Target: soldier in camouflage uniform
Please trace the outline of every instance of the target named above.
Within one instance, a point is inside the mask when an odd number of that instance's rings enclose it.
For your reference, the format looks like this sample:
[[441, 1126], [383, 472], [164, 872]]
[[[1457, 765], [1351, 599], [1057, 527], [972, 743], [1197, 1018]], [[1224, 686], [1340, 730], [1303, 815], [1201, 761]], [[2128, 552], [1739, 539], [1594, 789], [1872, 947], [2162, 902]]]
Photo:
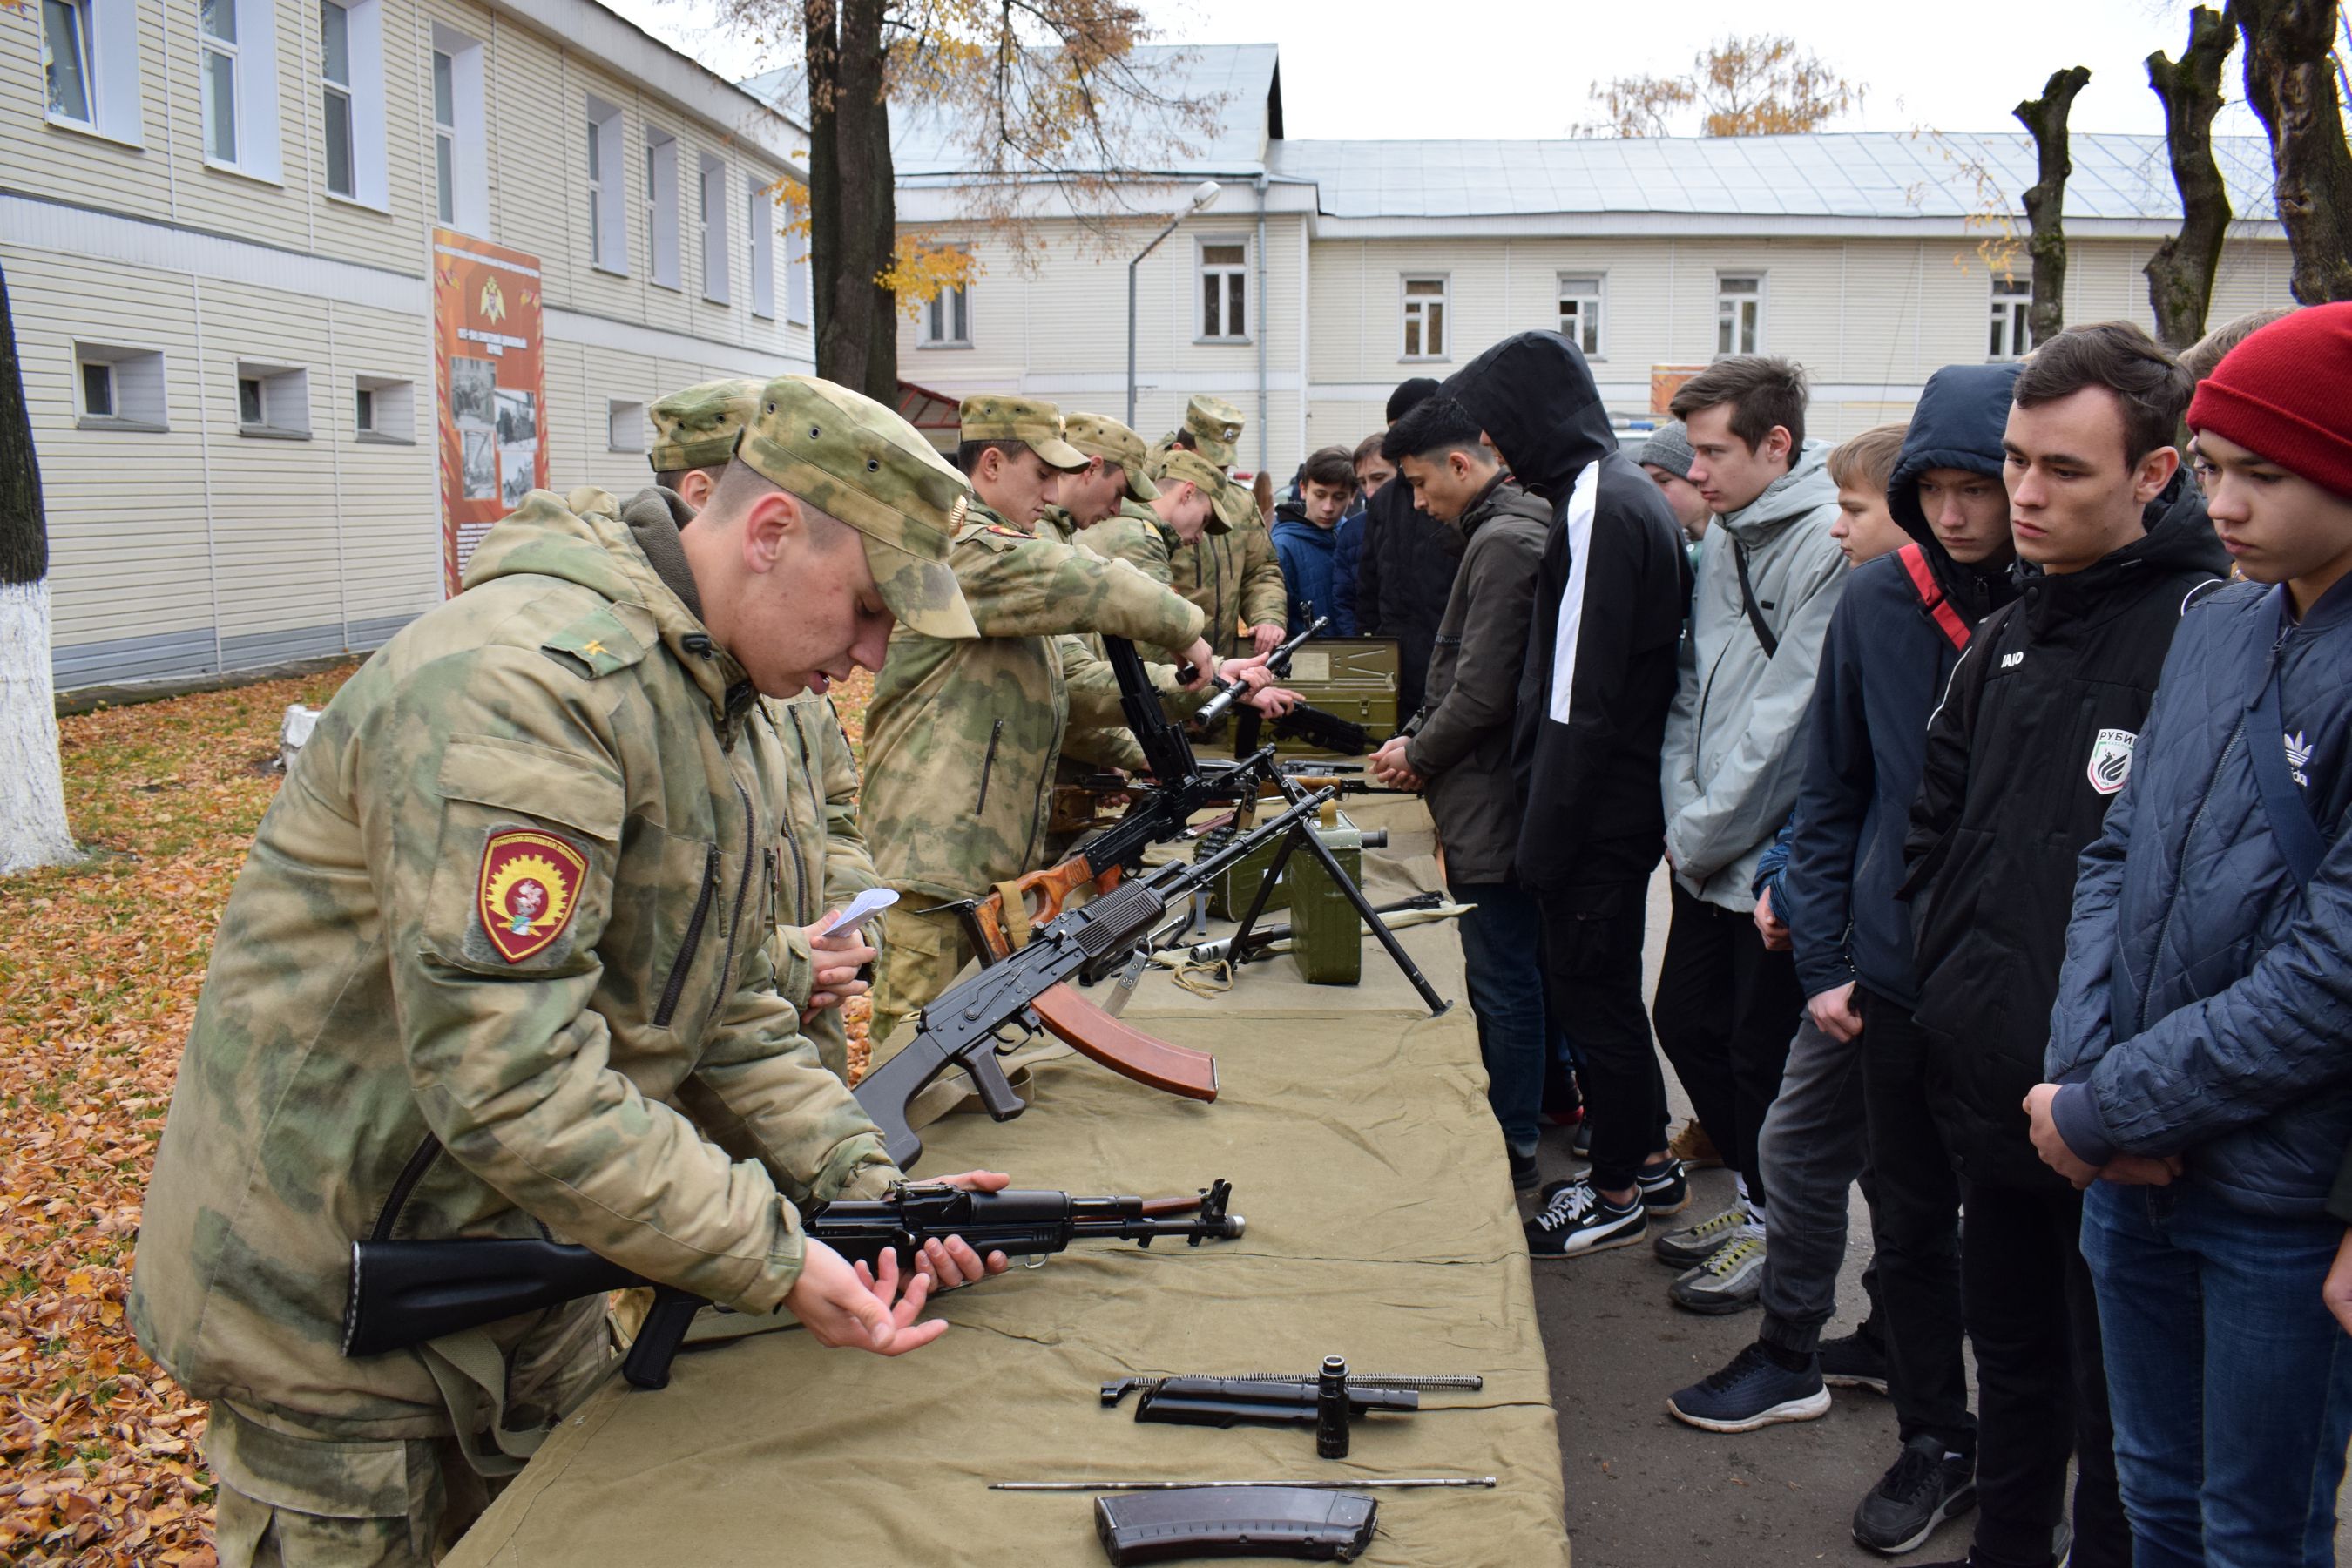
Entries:
[[[775, 847], [780, 867], [779, 947], [774, 956], [779, 993], [803, 1011], [803, 1031], [815, 1042], [825, 1067], [846, 1079], [849, 1045], [839, 1012], [840, 1002], [868, 988], [858, 973], [877, 956], [869, 941], [853, 935], [827, 941], [822, 932], [859, 892], [882, 885], [857, 825], [857, 765], [830, 696], [813, 689], [785, 700], [764, 699], [791, 766], [788, 829]], [[648, 456], [657, 482], [698, 510], [707, 502], [762, 393], [762, 384], [745, 377], [704, 383], [656, 400], [648, 410], [656, 436]]]
[[1047, 510], [1046, 521], [1064, 542], [1095, 551], [1087, 531], [1155, 499], [1157, 491], [1146, 471], [1147, 453], [1143, 440], [1126, 426], [1101, 415], [1073, 413], [1065, 417], [1066, 437], [1070, 446], [1088, 459], [1087, 468], [1062, 476], [1057, 504]]
[[[800, 1228], [800, 1207], [841, 1194], [878, 1194], [895, 1176], [877, 1132], [772, 988], [772, 946], [788, 763], [760, 701], [881, 660], [892, 618], [943, 647], [975, 632], [945, 557], [965, 486], [893, 412], [842, 388], [779, 378], [711, 505], [684, 537], [675, 497], [649, 489], [617, 511], [578, 515], [539, 490], [483, 539], [457, 596], [403, 629], [337, 693], [266, 816], [223, 917], [147, 1194], [130, 1312], [142, 1346], [209, 1411], [221, 1561], [419, 1564], [436, 1560], [566, 1405], [610, 1363], [601, 1298], [360, 1361], [339, 1353], [355, 1238], [561, 1236], [628, 1268], [751, 1313], [791, 1309], [821, 1342], [898, 1352], [925, 1342], [919, 1281], [899, 1304]], [[979, 1272], [966, 1248], [928, 1259], [944, 1285]]]
[[1183, 426], [1151, 449], [1154, 461], [1174, 449], [1192, 448], [1218, 470], [1232, 492], [1233, 524], [1229, 532], [1208, 537], [1175, 552], [1171, 561], [1175, 590], [1201, 607], [1210, 622], [1209, 637], [1222, 656], [1268, 652], [1283, 640], [1288, 610], [1285, 584], [1265, 522], [1247, 488], [1232, 482], [1228, 474], [1244, 426], [1240, 410], [1223, 399], [1199, 394], [1189, 400]]
[[1228, 533], [1240, 515], [1236, 498], [1239, 492], [1198, 453], [1179, 447], [1160, 453], [1150, 469], [1159, 492], [1150, 506], [1124, 505], [1118, 517], [1094, 529], [1096, 552], [1108, 558], [1124, 560], [1160, 584], [1173, 585], [1173, 554], [1199, 542], [1206, 534]]
[[1087, 460], [1065, 441], [1062, 416], [1051, 405], [1007, 395], [966, 400], [960, 458], [981, 499], [955, 540], [950, 558], [982, 637], [975, 643], [929, 637], [910, 627], [895, 635], [867, 712], [864, 814], [878, 868], [901, 901], [886, 913], [883, 955], [877, 968], [871, 1038], [878, 1050], [897, 1023], [942, 992], [971, 953], [953, 915], [923, 911], [981, 893], [1044, 862], [1057, 760], [1081, 738], [1124, 739], [1126, 752], [1097, 747], [1087, 759], [1108, 765], [1140, 765], [1141, 757], [1125, 726], [1115, 678], [1079, 638], [1101, 632], [1179, 652], [1205, 682], [1215, 671], [1200, 610], [1123, 564], [1106, 561], [1029, 531], [1042, 511], [1036, 462], [1057, 474], [1084, 468]]

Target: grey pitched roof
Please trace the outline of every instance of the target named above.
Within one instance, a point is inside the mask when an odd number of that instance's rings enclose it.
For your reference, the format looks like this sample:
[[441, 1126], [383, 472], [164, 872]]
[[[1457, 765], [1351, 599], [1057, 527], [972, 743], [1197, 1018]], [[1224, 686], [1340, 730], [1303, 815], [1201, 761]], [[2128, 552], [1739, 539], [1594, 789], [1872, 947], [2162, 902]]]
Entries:
[[[1596, 213], [1662, 213], [1748, 216], [1967, 217], [1982, 205], [1972, 168], [1982, 168], [1994, 188], [1986, 195], [2018, 211], [2022, 192], [2036, 177], [2032, 139], [2016, 133], [1825, 133], [1741, 138], [1662, 138], [1529, 141], [1288, 141], [1273, 143], [1268, 165], [1276, 177], [1315, 184], [1321, 213], [1337, 217], [1452, 217]], [[2090, 132], [2073, 136], [2065, 211], [2070, 219], [2177, 220], [2179, 205], [2161, 137]], [[2273, 218], [2273, 174], [2267, 144], [2257, 137], [2217, 137], [2216, 151], [2239, 218]]]

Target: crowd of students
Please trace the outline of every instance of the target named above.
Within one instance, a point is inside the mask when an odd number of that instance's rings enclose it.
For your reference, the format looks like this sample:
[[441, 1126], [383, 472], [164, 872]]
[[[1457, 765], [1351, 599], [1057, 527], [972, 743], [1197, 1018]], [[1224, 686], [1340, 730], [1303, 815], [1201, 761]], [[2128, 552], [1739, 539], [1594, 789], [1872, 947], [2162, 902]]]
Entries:
[[[1622, 453], [1581, 353], [1556, 333], [1507, 339], [1445, 383], [1402, 386], [1380, 437], [1315, 455], [1276, 533], [1295, 595], [1402, 644], [1412, 729], [1373, 756], [1379, 776], [1426, 791], [1464, 921], [1466, 973], [1515, 1183], [1533, 1190], [1541, 1117], [1578, 1113], [1585, 1173], [1538, 1191], [1529, 1252], [1563, 1260], [1648, 1240], [1682, 1309], [1762, 1311], [1755, 1342], [1667, 1403], [1691, 1426], [1732, 1433], [1821, 1415], [1841, 1384], [1890, 1395], [1902, 1448], [1855, 1509], [1855, 1540], [1899, 1554], [1973, 1510], [1965, 1563], [1981, 1567], [2328, 1563], [2352, 1429], [2352, 853], [2342, 832], [2352, 793], [2352, 303], [2247, 318], [2178, 358], [2128, 323], [2069, 328], [2021, 364], [1950, 366], [1929, 378], [1911, 420], [1835, 446], [1808, 437], [1802, 369], [1760, 355], [1721, 359], [1679, 389], [1671, 425]], [[1827, 1339], [1857, 1180], [1874, 1233], [1865, 1321]], [[1640, 994], [1647, 887], [1662, 856], [1671, 870], [1671, 919], [1652, 1005]], [[1732, 1167], [1728, 1209], [1672, 1226], [1700, 1156]], [[1698, 1123], [1670, 1134], [1660, 1047]]]

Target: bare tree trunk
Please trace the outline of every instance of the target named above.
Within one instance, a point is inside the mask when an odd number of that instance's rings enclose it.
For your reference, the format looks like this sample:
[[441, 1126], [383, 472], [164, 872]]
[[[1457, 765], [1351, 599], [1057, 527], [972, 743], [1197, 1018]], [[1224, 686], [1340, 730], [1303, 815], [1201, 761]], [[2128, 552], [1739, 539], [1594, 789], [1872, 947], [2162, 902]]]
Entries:
[[37, 458], [16, 350], [5, 273], [0, 271], [0, 875], [77, 859], [64, 807], [50, 654], [46, 521]]
[[2042, 98], [2020, 102], [2012, 113], [2033, 134], [2038, 154], [2038, 181], [2023, 194], [2023, 205], [2032, 233], [2027, 247], [2032, 262], [2032, 300], [2027, 318], [2035, 347], [2063, 330], [2064, 322], [2064, 286], [2068, 258], [2063, 223], [2063, 191], [2071, 172], [2067, 122], [2072, 102], [2091, 78], [2089, 68], [2078, 66], [2052, 73]]
[[2146, 60], [2150, 84], [2166, 109], [2168, 151], [2182, 211], [2180, 232], [2162, 242], [2145, 268], [2158, 338], [2176, 352], [2187, 349], [2204, 334], [2215, 277], [2231, 213], [2226, 185], [2213, 153], [2211, 125], [2222, 102], [2221, 79], [2226, 58], [2237, 41], [2233, 14], [2200, 5], [2191, 9], [2189, 44], [2178, 64], [2158, 50]]
[[2309, 305], [2352, 299], [2352, 146], [2347, 148], [2335, 56], [2338, 9], [2336, 0], [2238, 0], [2233, 8], [2245, 42], [2244, 76], [2247, 98], [2270, 134], [2275, 175], [2275, 204], [2294, 258], [2291, 286], [2297, 301]]
[[887, 0], [805, 0], [803, 23], [811, 116], [812, 251], [817, 278], [816, 352], [819, 374], [895, 406], [898, 398], [896, 295], [876, 281], [890, 266], [896, 242], [895, 184], [884, 78], [883, 24]]

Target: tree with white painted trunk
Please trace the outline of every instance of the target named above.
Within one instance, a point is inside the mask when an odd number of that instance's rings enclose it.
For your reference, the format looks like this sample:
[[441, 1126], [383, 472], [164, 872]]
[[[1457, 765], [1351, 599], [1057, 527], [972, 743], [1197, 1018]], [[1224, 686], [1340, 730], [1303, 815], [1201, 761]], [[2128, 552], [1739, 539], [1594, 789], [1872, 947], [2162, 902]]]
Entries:
[[65, 812], [50, 658], [47, 537], [39, 477], [9, 307], [5, 270], [0, 270], [0, 876], [77, 858]]

